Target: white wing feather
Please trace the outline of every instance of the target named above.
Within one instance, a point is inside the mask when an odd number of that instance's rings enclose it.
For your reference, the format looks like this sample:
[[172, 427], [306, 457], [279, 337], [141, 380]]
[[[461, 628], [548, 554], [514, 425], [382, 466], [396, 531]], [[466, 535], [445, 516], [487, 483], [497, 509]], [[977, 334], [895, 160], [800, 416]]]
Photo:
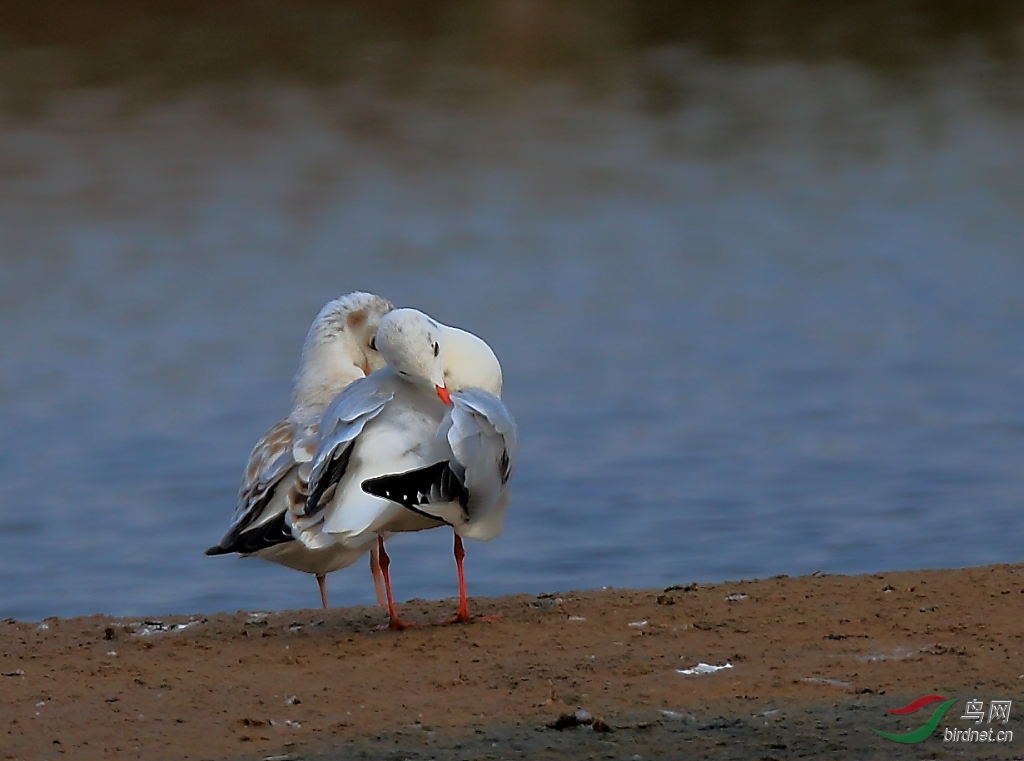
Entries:
[[312, 550], [331, 545], [335, 541], [320, 529], [325, 516], [323, 509], [329, 504], [335, 488], [344, 474], [353, 445], [367, 423], [378, 415], [394, 396], [394, 391], [386, 381], [386, 374], [376, 373], [368, 377], [355, 381], [336, 396], [321, 418], [316, 449], [311, 459], [308, 476], [299, 468], [300, 481], [305, 475], [306, 484], [305, 493], [307, 498], [304, 503], [292, 505], [287, 516], [287, 522], [296, 538]]
[[464, 483], [469, 499], [466, 507], [467, 521], [458, 531], [467, 538], [486, 540], [496, 536], [502, 531], [504, 512], [510, 497], [509, 483], [518, 453], [518, 429], [513, 417], [501, 400], [487, 392], [479, 389], [467, 389], [451, 395], [453, 404], [451, 423], [446, 436], [452, 455], [450, 465], [457, 474], [456, 464], [462, 470]]

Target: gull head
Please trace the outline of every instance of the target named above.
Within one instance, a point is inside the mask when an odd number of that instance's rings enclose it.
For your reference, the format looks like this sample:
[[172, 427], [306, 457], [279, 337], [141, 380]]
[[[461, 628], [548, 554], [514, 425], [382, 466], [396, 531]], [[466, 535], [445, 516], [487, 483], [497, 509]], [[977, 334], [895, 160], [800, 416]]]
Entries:
[[393, 371], [410, 382], [432, 387], [445, 404], [450, 404], [449, 394], [468, 387], [482, 388], [500, 397], [502, 378], [500, 365], [492, 350], [483, 340], [468, 332], [439, 323], [420, 311], [412, 309], [395, 309], [381, 320], [377, 335], [377, 347]]
[[327, 303], [320, 311], [311, 325], [303, 347], [299, 371], [295, 380], [295, 408], [315, 408], [326, 406], [339, 391], [354, 380], [363, 377], [384, 366], [384, 359], [374, 346], [374, 338], [382, 318], [393, 309], [393, 305], [383, 297], [363, 292], [354, 292]]
[[381, 320], [376, 337], [376, 347], [394, 372], [409, 382], [432, 387], [444, 403], [450, 404], [449, 391], [446, 384], [441, 354], [442, 326], [427, 315], [417, 310], [405, 308], [393, 310]]

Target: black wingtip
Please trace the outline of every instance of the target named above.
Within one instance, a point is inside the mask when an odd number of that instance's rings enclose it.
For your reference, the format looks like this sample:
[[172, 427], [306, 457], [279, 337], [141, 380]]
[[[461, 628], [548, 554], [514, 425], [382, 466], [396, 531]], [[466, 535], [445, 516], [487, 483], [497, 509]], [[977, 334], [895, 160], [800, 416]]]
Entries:
[[443, 461], [432, 465], [398, 474], [386, 475], [363, 481], [360, 487], [367, 493], [396, 503], [426, 517], [444, 522], [444, 520], [420, 508], [431, 503], [458, 502], [465, 508], [468, 502], [468, 494], [465, 488], [448, 463]]
[[446, 525], [451, 525], [448, 521], [441, 517], [430, 513], [424, 510], [415, 504], [397, 501], [396, 504], [416, 514], [433, 521]]
[[208, 556], [237, 553], [242, 554], [250, 554], [280, 544], [295, 540], [286, 522], [286, 513], [281, 514], [255, 528], [250, 529], [236, 533], [231, 531], [217, 546], [208, 548], [204, 553]]

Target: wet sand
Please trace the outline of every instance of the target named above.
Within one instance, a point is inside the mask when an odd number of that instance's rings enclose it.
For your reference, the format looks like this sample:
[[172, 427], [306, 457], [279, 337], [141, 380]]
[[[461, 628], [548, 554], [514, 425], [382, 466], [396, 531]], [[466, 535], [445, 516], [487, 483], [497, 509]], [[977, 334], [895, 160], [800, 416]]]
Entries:
[[[400, 632], [377, 630], [385, 615], [372, 608], [224, 614], [140, 621], [99, 616], [32, 623], [0, 621], [0, 759], [97, 759], [588, 758], [683, 757], [783, 759], [803, 757], [1016, 759], [1024, 755], [1024, 705], [1018, 704], [1024, 682], [1024, 564], [970, 569], [770, 579], [641, 591], [607, 590], [472, 600], [474, 612], [502, 617], [461, 626], [427, 626]], [[930, 738], [916, 745], [883, 740], [868, 727], [905, 734], [923, 724], [935, 706], [902, 717], [885, 713], [927, 693], [958, 699]], [[959, 718], [968, 700], [1015, 700], [1007, 724], [974, 723]], [[1010, 743], [943, 743], [943, 727], [1013, 730]], [[454, 603], [413, 601], [402, 607], [407, 619], [431, 622], [452, 613]], [[702, 676], [678, 673], [701, 662], [733, 667]], [[582, 726], [564, 718], [581, 708]]]

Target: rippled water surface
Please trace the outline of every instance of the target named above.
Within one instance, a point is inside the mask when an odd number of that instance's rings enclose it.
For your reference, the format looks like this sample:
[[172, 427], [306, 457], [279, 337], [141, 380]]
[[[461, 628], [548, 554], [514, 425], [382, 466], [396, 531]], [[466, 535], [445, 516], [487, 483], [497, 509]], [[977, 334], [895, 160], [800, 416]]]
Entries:
[[[575, 71], [502, 78], [469, 68], [438, 68], [427, 85], [408, 92], [370, 74], [337, 84], [257, 82], [202, 85], [140, 98], [128, 84], [79, 85], [48, 92], [30, 109], [0, 114], [0, 615], [31, 619], [96, 612], [127, 615], [315, 606], [313, 579], [261, 561], [203, 557], [226, 527], [245, 460], [255, 440], [287, 411], [291, 380], [308, 323], [326, 300], [360, 287], [485, 336], [504, 363], [507, 402], [521, 424], [522, 448], [505, 534], [491, 543], [468, 545], [467, 571], [471, 595], [603, 586], [636, 587], [769, 575], [971, 565], [1024, 560], [1024, 118], [1011, 83], [970, 50], [912, 76], [893, 77], [852, 60], [731, 60], [668, 44], [623, 60], [597, 84]], [[456, 588], [448, 531], [393, 539], [393, 573], [399, 598], [451, 596]], [[362, 563], [329, 577], [333, 604], [370, 603], [373, 587]], [[662, 72], [658, 88], [638, 86], [637, 70]]]

